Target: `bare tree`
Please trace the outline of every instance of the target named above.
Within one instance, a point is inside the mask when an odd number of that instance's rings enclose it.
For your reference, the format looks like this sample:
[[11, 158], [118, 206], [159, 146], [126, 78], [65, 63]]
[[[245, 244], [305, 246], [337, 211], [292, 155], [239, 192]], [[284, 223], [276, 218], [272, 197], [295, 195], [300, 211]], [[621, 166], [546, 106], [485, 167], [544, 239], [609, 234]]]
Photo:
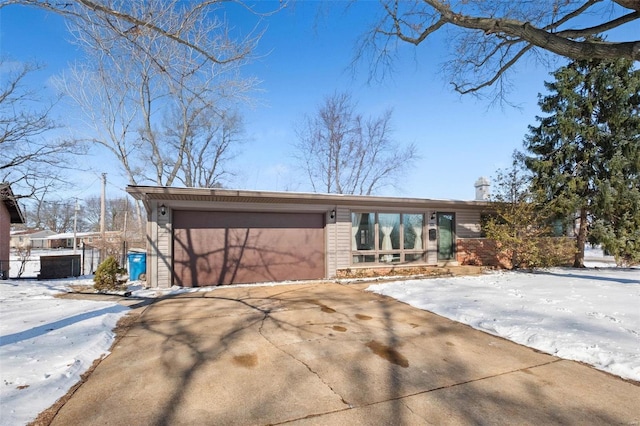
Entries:
[[55, 201], [39, 200], [36, 207], [35, 217], [33, 219], [34, 227], [40, 229], [47, 229], [58, 233], [73, 232], [75, 201]]
[[18, 269], [17, 278], [20, 278], [24, 272], [26, 268], [27, 263], [31, 260], [31, 252], [32, 248], [30, 243], [25, 243], [25, 244], [17, 246], [15, 250], [16, 255], [20, 264]]
[[403, 147], [391, 138], [391, 110], [385, 111], [381, 116], [365, 119], [356, 112], [356, 104], [349, 93], [336, 93], [325, 99], [314, 115], [305, 117], [302, 123], [296, 130], [298, 141], [295, 146], [296, 157], [307, 174], [314, 191], [323, 191], [329, 193], [371, 195], [383, 187], [394, 184], [397, 179], [410, 168], [418, 157], [416, 148], [413, 144]]
[[[145, 244], [146, 218], [140, 215], [137, 204], [132, 201], [130, 197], [106, 198], [105, 230], [108, 234], [106, 240], [95, 238], [90, 242], [85, 243], [90, 247], [104, 251], [109, 255], [113, 255], [120, 260], [128, 248], [135, 247], [143, 248]], [[100, 228], [101, 204], [101, 197], [95, 196], [84, 199], [81, 204], [80, 215], [82, 219], [82, 230], [88, 232], [98, 232]]]
[[12, 63], [4, 58], [0, 58], [0, 70], [3, 76], [0, 83], [0, 182], [8, 182], [25, 192], [21, 197], [27, 197], [43, 191], [61, 179], [60, 170], [66, 156], [74, 143], [54, 137], [51, 132], [59, 127], [50, 117], [53, 104], [44, 104], [34, 89], [25, 88], [25, 79], [32, 73], [41, 68], [37, 65]]
[[60, 90], [72, 98], [82, 110], [84, 115], [83, 128], [89, 133], [78, 139], [91, 143], [101, 145], [113, 154], [119, 161], [124, 173], [131, 184], [135, 184], [138, 173], [136, 166], [131, 161], [135, 156], [135, 152], [141, 148], [140, 140], [134, 136], [137, 130], [136, 119], [137, 111], [130, 101], [129, 96], [131, 92], [124, 87], [127, 80], [122, 78], [122, 74], [109, 72], [100, 62], [96, 62], [93, 70], [87, 65], [78, 65], [70, 69], [68, 73], [62, 78], [55, 80]]
[[[237, 49], [227, 50], [220, 50], [210, 44], [211, 39], [198, 37], [194, 32], [193, 22], [202, 22], [219, 12], [221, 7], [230, 2], [223, 0], [204, 0], [187, 2], [180, 0], [84, 0], [62, 1], [23, 0], [0, 0], [0, 9], [10, 6], [24, 6], [40, 8], [63, 16], [80, 27], [100, 27], [106, 36], [103, 40], [106, 46], [111, 42], [117, 40], [126, 40], [133, 48], [144, 50], [144, 45], [137, 45], [137, 37], [141, 34], [146, 34], [158, 39], [162, 39], [171, 44], [178, 44], [189, 50], [206, 62], [213, 64], [223, 64], [233, 62], [244, 57], [251, 52], [253, 43], [257, 38], [247, 37], [247, 43], [236, 45]], [[265, 16], [275, 13], [285, 6], [287, 2], [279, 2], [276, 6], [247, 3], [240, 0], [231, 3], [238, 5], [253, 14]]]
[[[88, 140], [106, 147], [119, 161], [130, 183], [137, 184], [147, 181], [158, 185], [169, 186], [178, 181], [191, 184], [200, 184], [187, 175], [193, 171], [185, 169], [194, 162], [186, 158], [192, 149], [201, 149], [200, 159], [223, 159], [226, 152], [217, 153], [222, 144], [199, 143], [212, 138], [213, 129], [228, 126], [230, 122], [222, 123], [229, 109], [240, 100], [245, 100], [256, 83], [255, 79], [240, 77], [239, 70], [247, 61], [257, 39], [232, 40], [228, 37], [226, 23], [206, 17], [189, 16], [185, 18], [168, 7], [168, 2], [130, 2], [142, 10], [135, 13], [153, 16], [164, 16], [166, 26], [189, 32], [191, 39], [207, 45], [221, 56], [235, 59], [213, 63], [191, 48], [153, 31], [138, 29], [119, 38], [112, 38], [109, 30], [100, 25], [77, 26], [74, 31], [79, 42], [86, 48], [91, 60], [75, 68], [59, 81], [59, 86], [74, 99], [87, 115], [86, 124], [92, 128]], [[218, 161], [215, 176], [224, 173], [222, 161]], [[242, 126], [238, 126], [232, 130], [236, 134]], [[236, 139], [228, 139], [227, 147]], [[214, 167], [211, 163], [203, 167]]]
[[[135, 233], [140, 231], [137, 226], [138, 221], [136, 209], [134, 204], [129, 197], [119, 197], [117, 198], [110, 198], [106, 199], [105, 229], [108, 231], [125, 231]], [[100, 229], [101, 201], [99, 196], [85, 198], [81, 204], [81, 209], [82, 227], [83, 231], [96, 232]]]
[[182, 140], [184, 136], [184, 158], [181, 164], [181, 173], [177, 178], [186, 187], [221, 187], [226, 177], [233, 174], [226, 165], [235, 156], [235, 149], [242, 141], [244, 127], [242, 117], [235, 111], [219, 113], [215, 111], [208, 112], [204, 111], [193, 124], [189, 133], [178, 135], [173, 129], [184, 129], [185, 127], [178, 124], [167, 129], [167, 136], [173, 139], [175, 144], [182, 145]]
[[445, 64], [445, 69], [452, 78], [454, 89], [461, 93], [473, 93], [493, 85], [496, 96], [503, 95], [508, 88], [504, 74], [526, 55], [532, 55], [537, 59], [541, 58], [540, 52], [544, 51], [572, 59], [600, 58], [605, 59], [629, 58], [636, 61], [640, 60], [640, 31], [635, 31], [635, 39], [627, 42], [610, 42], [594, 39], [594, 35], [602, 35], [623, 27], [632, 28], [640, 18], [640, 0], [550, 0], [537, 2], [502, 0], [468, 0], [462, 1], [428, 0], [414, 1], [380, 0], [385, 12], [382, 19], [376, 23], [363, 39], [359, 59], [371, 52], [374, 73], [382, 72], [393, 64], [397, 40], [418, 46], [437, 33], [452, 30], [446, 36], [452, 50], [452, 59]]

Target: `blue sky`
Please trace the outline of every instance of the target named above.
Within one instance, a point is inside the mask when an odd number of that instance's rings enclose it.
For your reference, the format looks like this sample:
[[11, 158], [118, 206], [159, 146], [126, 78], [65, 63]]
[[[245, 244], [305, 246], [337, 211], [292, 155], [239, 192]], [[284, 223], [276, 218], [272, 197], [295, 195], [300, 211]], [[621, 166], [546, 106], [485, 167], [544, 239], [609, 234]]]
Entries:
[[[349, 67], [356, 41], [379, 10], [376, 2], [360, 2], [346, 12], [341, 2], [326, 3], [325, 13], [318, 13], [318, 2], [299, 2], [266, 20], [262, 24], [266, 30], [257, 50], [259, 58], [243, 71], [262, 80], [255, 108], [242, 108], [246, 124], [247, 140], [233, 165], [238, 174], [229, 187], [245, 189], [310, 191], [310, 187], [292, 160], [295, 138], [294, 125], [306, 113], [311, 115], [324, 97], [338, 91], [350, 90], [363, 115], [377, 115], [389, 108], [393, 109], [394, 138], [399, 142], [416, 144], [422, 158], [395, 188], [380, 190], [380, 195], [466, 200], [474, 197], [473, 183], [481, 176], [492, 177], [498, 168], [508, 167], [512, 150], [520, 148], [528, 125], [535, 124], [535, 115], [539, 113], [536, 94], [543, 91], [543, 81], [550, 78], [548, 70], [526, 61], [516, 67], [513, 82], [517, 88], [508, 99], [520, 108], [489, 107], [489, 102], [455, 93], [438, 70], [446, 51], [446, 40], [441, 35], [417, 49], [404, 45], [392, 76], [382, 82], [369, 82], [367, 63], [362, 63], [353, 75]], [[13, 6], [3, 8], [0, 14], [0, 52], [15, 61], [36, 60], [48, 66], [31, 81], [46, 92], [49, 78], [62, 72], [69, 62], [82, 59], [76, 47], [72, 45], [63, 20], [58, 16], [32, 8]], [[88, 161], [93, 170], [87, 173], [79, 173], [70, 197], [99, 195], [99, 173], [108, 172], [109, 196], [120, 196], [126, 182], [120, 177], [116, 163], [105, 159], [107, 154], [94, 151]], [[229, 19], [240, 30], [253, 23], [242, 21], [230, 12]]]

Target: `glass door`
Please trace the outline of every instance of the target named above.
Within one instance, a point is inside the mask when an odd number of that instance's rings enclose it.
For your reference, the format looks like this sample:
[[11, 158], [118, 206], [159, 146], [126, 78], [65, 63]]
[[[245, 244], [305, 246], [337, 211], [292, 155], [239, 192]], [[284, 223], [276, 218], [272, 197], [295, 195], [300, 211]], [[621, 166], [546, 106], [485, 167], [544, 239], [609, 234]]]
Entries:
[[437, 246], [438, 260], [442, 261], [455, 260], [455, 213], [437, 213], [437, 221], [438, 235]]

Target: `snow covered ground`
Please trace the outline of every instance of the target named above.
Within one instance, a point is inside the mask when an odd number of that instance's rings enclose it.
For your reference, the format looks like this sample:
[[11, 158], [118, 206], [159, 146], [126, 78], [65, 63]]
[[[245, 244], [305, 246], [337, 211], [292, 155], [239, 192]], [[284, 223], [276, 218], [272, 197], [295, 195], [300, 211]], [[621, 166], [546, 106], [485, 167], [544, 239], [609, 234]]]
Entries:
[[[583, 361], [620, 376], [640, 381], [640, 269], [592, 268], [581, 270], [555, 268], [537, 273], [499, 272], [481, 276], [401, 281], [370, 286], [369, 290], [388, 295], [479, 329], [564, 358]], [[25, 425], [69, 390], [95, 360], [107, 354], [114, 338], [113, 328], [128, 309], [115, 303], [54, 298], [53, 294], [68, 291], [68, 285], [93, 283], [89, 278], [45, 281], [11, 280], [0, 281], [0, 425]], [[155, 297], [165, 294], [193, 291], [215, 291], [215, 288], [195, 289], [143, 290], [138, 282], [132, 284], [133, 295], [139, 297]]]
[[475, 328], [566, 359], [581, 361], [600, 369], [622, 377], [640, 381], [640, 269], [604, 268], [591, 268], [580, 270], [565, 268], [554, 268], [533, 273], [515, 272], [499, 272], [478, 276], [404, 281], [370, 286], [367, 290], [395, 298], [411, 305], [469, 325]]
[[115, 303], [59, 299], [52, 296], [57, 293], [66, 292], [68, 284], [93, 283], [90, 279], [79, 280], [26, 281], [14, 280], [0, 281], [0, 425], [20, 425], [28, 423], [62, 396], [79, 380], [81, 375], [92, 365], [93, 361], [108, 353], [114, 337], [113, 330], [118, 320], [128, 309]]

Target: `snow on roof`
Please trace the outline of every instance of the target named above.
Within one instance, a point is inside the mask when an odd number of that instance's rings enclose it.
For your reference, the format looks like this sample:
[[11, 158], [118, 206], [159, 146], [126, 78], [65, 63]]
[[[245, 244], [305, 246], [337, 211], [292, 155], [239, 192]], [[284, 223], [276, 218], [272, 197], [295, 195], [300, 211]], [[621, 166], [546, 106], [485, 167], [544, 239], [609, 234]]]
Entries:
[[[51, 235], [44, 238], [50, 240], [61, 239], [65, 239], [74, 238], [74, 233], [72, 232], [70, 233], [62, 233]], [[76, 238], [91, 237], [97, 236], [101, 235], [99, 233], [91, 232], [77, 232], [75, 235]]]
[[[66, 233], [61, 233], [48, 236], [44, 238], [48, 240], [67, 239], [74, 238], [74, 233], [72, 232], [68, 232]], [[91, 237], [100, 238], [101, 234], [100, 232], [76, 232], [75, 237], [78, 238]], [[120, 231], [108, 231], [104, 233], [108, 236], [112, 236], [115, 234], [120, 234]]]
[[33, 239], [43, 238], [44, 237], [55, 234], [55, 232], [49, 230], [27, 229], [25, 230], [14, 230], [10, 232], [10, 236], [28, 236]]

